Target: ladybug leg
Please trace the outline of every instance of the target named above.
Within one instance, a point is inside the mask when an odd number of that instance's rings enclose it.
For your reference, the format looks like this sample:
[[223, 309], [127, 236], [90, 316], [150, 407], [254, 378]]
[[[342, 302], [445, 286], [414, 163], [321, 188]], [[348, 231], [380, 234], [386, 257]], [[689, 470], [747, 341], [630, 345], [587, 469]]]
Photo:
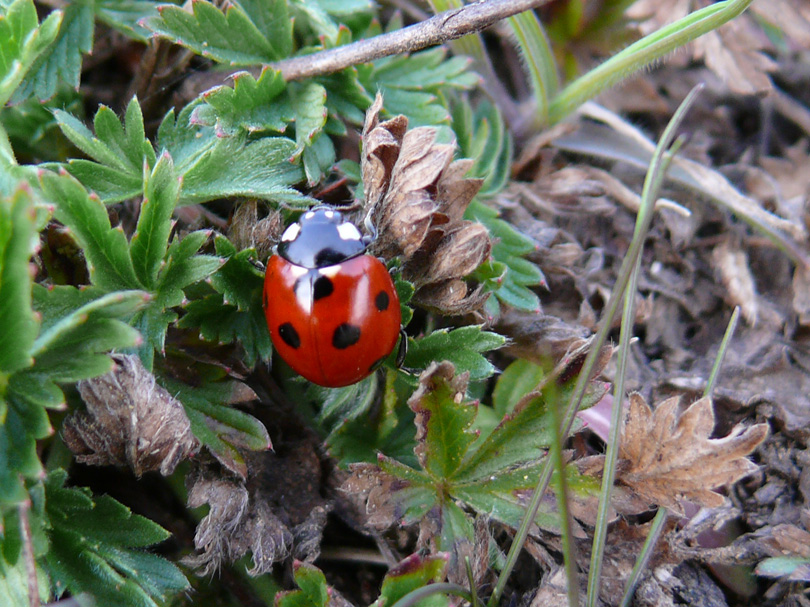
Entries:
[[378, 236], [378, 232], [372, 220], [373, 208], [371, 208], [367, 213], [364, 219], [364, 226], [368, 234], [363, 237], [363, 243], [367, 246], [376, 241]]
[[397, 368], [401, 368], [406, 371], [410, 370], [403, 368], [403, 366], [407, 353], [408, 339], [406, 334], [404, 328], [400, 327], [400, 338], [399, 347], [396, 359], [395, 364]]

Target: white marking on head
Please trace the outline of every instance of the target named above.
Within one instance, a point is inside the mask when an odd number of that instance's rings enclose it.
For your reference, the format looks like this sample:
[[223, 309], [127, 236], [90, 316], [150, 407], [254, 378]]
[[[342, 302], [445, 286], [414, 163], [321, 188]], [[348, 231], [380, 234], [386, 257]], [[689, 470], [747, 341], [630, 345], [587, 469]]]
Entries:
[[329, 278], [335, 278], [341, 271], [340, 265], [332, 265], [334, 266], [329, 266], [318, 269], [318, 275], [325, 276]]
[[288, 242], [292, 241], [297, 237], [300, 232], [301, 228], [299, 224], [295, 223], [290, 225], [285, 231], [282, 236], [281, 240], [284, 242]]
[[304, 216], [304, 218], [308, 219], [312, 219], [315, 215], [316, 214], [312, 211], [308, 211]]
[[324, 214], [327, 219], [332, 219], [334, 216], [334, 212], [330, 210], [326, 210]]
[[337, 226], [338, 233], [341, 239], [345, 241], [357, 241], [361, 240], [361, 235], [358, 229], [352, 223], [346, 222]]

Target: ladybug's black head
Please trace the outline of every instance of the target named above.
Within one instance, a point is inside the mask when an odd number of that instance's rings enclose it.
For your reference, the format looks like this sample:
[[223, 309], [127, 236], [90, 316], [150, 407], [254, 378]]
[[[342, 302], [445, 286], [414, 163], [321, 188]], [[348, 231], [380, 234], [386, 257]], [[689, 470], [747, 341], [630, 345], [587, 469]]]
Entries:
[[342, 214], [327, 207], [316, 207], [303, 215], [296, 224], [290, 225], [283, 234], [277, 249], [279, 255], [294, 264], [308, 268], [317, 268], [333, 265], [364, 253], [366, 246], [359, 231], [355, 225], [343, 219]]

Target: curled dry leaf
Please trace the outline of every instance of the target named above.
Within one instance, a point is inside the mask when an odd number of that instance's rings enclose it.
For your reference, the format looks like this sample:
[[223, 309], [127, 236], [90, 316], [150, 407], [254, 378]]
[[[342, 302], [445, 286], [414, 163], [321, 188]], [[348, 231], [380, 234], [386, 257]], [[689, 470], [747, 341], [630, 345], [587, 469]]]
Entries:
[[155, 378], [142, 364], [139, 358], [133, 355], [114, 355], [115, 368], [103, 376], [79, 382], [78, 388], [88, 410], [75, 412], [64, 424], [63, 434], [66, 444], [76, 455], [77, 461], [94, 465], [128, 465], [138, 478], [145, 472], [159, 470], [164, 476], [172, 473], [179, 462], [199, 451], [199, 443], [192, 433], [183, 405], [161, 386], [157, 384]]
[[277, 452], [251, 452], [246, 455], [248, 471], [246, 480], [228, 474], [216, 465], [199, 466], [187, 479], [189, 488], [188, 505], [193, 508], [208, 504], [209, 512], [198, 525], [195, 535], [195, 547], [201, 552], [186, 559], [187, 564], [198, 569], [200, 574], [207, 575], [217, 571], [223, 563], [231, 563], [250, 553], [254, 563], [248, 574], [257, 575], [270, 571], [274, 563], [290, 558], [311, 562], [319, 556], [323, 529], [331, 506], [319, 493], [319, 487], [311, 480], [322, 476], [319, 458], [308, 441], [284, 443]]
[[403, 275], [416, 286], [414, 301], [423, 306], [447, 314], [461, 314], [477, 310], [483, 305], [487, 297], [480, 288], [471, 289], [463, 279], [489, 257], [491, 246], [488, 232], [482, 225], [462, 219], [465, 210], [480, 188], [483, 180], [463, 178], [473, 163], [468, 159], [453, 161], [454, 144], [436, 144], [437, 129], [430, 127], [419, 127], [407, 131], [408, 118], [400, 115], [382, 123], [379, 118], [383, 98], [379, 95], [367, 113], [363, 133], [363, 150], [361, 165], [366, 205], [374, 220], [378, 236], [371, 250], [376, 256], [401, 258]]
[[195, 546], [202, 553], [185, 558], [184, 563], [197, 569], [202, 576], [217, 572], [222, 564], [233, 562], [250, 552], [253, 556], [254, 567], [248, 572], [254, 575], [268, 571], [274, 562], [286, 557], [289, 553], [293, 535], [282, 522], [272, 514], [266, 504], [251, 502], [247, 488], [241, 480], [227, 477], [209, 470], [201, 469], [189, 477], [188, 507], [194, 508], [209, 504], [209, 512], [197, 526], [194, 540]]
[[690, 502], [706, 507], [720, 507], [726, 499], [712, 489], [731, 484], [758, 469], [747, 457], [768, 435], [768, 424], [759, 424], [746, 428], [738, 426], [726, 437], [714, 439], [710, 438], [715, 422], [711, 398], [704, 397], [689, 406], [682, 414], [678, 415], [680, 399], [675, 397], [662, 402], [653, 412], [641, 396], [635, 393], [630, 396], [629, 408], [624, 422], [617, 482], [627, 487], [644, 501], [683, 513], [683, 502]]

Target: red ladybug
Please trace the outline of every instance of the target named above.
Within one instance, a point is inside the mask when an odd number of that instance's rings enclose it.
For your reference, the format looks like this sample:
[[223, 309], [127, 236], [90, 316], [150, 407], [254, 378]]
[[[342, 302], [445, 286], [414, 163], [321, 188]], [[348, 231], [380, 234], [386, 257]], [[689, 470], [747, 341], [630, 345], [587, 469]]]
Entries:
[[318, 207], [304, 214], [299, 221], [286, 229], [274, 255], [268, 260], [263, 295], [266, 319], [275, 350], [295, 371], [313, 383], [329, 387], [345, 386], [359, 381], [374, 372], [394, 349], [400, 332], [401, 315], [399, 301], [390, 275], [381, 261], [365, 253], [367, 244], [355, 225], [344, 220], [341, 213], [328, 208]]

